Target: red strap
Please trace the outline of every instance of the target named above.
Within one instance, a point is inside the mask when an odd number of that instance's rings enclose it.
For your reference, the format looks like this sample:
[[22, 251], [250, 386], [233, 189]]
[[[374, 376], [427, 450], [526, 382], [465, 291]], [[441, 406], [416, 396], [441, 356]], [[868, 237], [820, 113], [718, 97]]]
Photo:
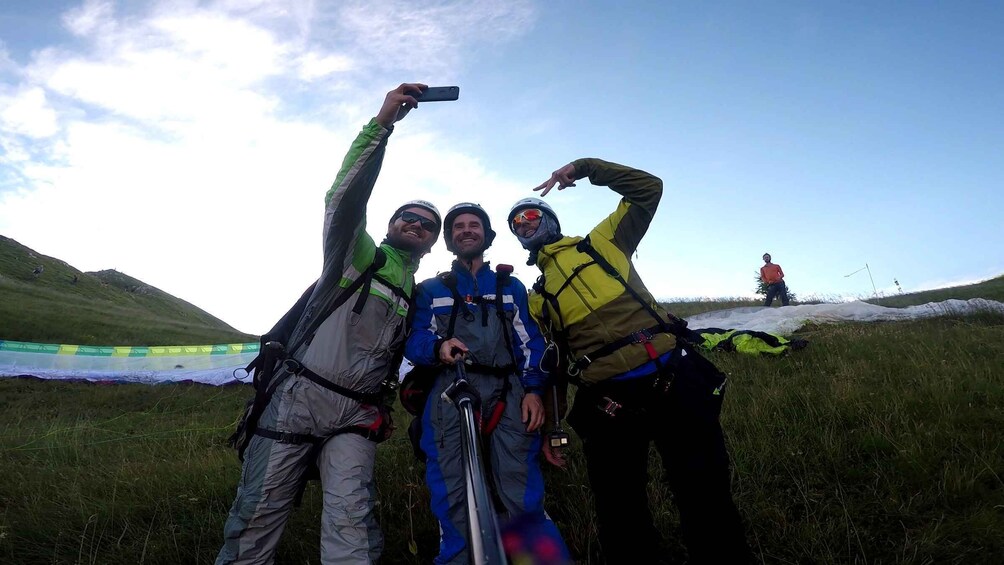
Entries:
[[649, 341], [644, 341], [643, 344], [651, 360], [654, 360], [658, 358], [658, 354], [652, 343]]
[[498, 425], [503, 415], [507, 403], [501, 399], [495, 404], [490, 417], [482, 429], [482, 433], [485, 435], [490, 435]]

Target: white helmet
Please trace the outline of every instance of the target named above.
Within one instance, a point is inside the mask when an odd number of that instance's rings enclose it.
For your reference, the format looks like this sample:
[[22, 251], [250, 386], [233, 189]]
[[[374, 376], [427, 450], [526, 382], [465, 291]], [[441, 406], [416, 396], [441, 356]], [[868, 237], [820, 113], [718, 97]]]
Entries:
[[513, 226], [512, 220], [516, 213], [526, 209], [536, 208], [549, 215], [555, 222], [557, 231], [560, 232], [560, 224], [554, 211], [544, 200], [533, 197], [527, 197], [516, 202], [511, 209], [507, 217], [507, 223], [510, 228], [511, 232], [515, 234]]

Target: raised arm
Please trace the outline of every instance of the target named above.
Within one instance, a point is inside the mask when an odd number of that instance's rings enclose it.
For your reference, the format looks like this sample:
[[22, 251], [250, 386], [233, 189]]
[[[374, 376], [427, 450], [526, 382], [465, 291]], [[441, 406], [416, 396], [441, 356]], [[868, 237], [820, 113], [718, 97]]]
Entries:
[[644, 171], [595, 158], [583, 158], [572, 162], [554, 172], [549, 180], [534, 189], [543, 191], [541, 195], [545, 195], [556, 185], [559, 190], [574, 186], [577, 179], [588, 178], [591, 184], [598, 186], [606, 186], [623, 196], [615, 212], [611, 214], [592, 231], [591, 235], [609, 239], [628, 255], [634, 252], [649, 227], [661, 199], [663, 186], [661, 179]]
[[365, 209], [382, 166], [387, 140], [393, 129], [393, 124], [405, 116], [417, 103], [409, 93], [419, 91], [426, 86], [421, 84], [403, 84], [387, 94], [379, 112], [362, 130], [352, 144], [332, 185], [325, 196], [325, 219], [323, 229], [324, 264], [322, 276], [337, 273], [338, 277], [352, 261], [354, 254], [367, 255], [363, 260], [368, 262], [372, 257], [375, 244], [365, 231]]

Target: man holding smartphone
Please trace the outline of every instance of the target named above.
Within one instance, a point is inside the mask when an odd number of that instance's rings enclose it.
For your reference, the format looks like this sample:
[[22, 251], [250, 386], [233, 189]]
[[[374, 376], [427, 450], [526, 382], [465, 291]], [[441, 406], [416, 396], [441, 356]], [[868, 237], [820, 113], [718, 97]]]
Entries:
[[[311, 465], [317, 465], [324, 500], [321, 533], [321, 562], [327, 564], [371, 564], [379, 559], [384, 541], [374, 515], [374, 471], [376, 444], [390, 435], [389, 413], [384, 409], [380, 386], [389, 374], [396, 378], [395, 360], [404, 345], [406, 320], [414, 290], [414, 274], [422, 257], [438, 238], [441, 221], [436, 207], [426, 201], [411, 201], [399, 207], [388, 223], [386, 238], [378, 246], [365, 230], [365, 209], [380, 171], [392, 125], [418, 106], [415, 97], [426, 85], [405, 83], [388, 93], [380, 110], [355, 139], [325, 200], [322, 272], [296, 321], [279, 366], [270, 377], [274, 384], [244, 448], [244, 463], [236, 497], [224, 528], [225, 541], [215, 563], [274, 563], [277, 544]], [[282, 262], [276, 264], [276, 276], [282, 276]]]

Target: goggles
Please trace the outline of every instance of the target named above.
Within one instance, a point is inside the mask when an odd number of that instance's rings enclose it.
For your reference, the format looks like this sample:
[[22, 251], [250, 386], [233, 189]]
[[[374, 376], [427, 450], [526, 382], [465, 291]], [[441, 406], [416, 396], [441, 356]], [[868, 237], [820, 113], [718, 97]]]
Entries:
[[424, 230], [431, 233], [435, 233], [438, 228], [438, 223], [433, 220], [431, 220], [411, 211], [403, 211], [399, 216], [401, 220], [407, 224], [415, 223], [419, 223]]
[[531, 222], [540, 220], [543, 214], [542, 210], [535, 208], [523, 209], [512, 217], [511, 222], [512, 226], [519, 226]]

